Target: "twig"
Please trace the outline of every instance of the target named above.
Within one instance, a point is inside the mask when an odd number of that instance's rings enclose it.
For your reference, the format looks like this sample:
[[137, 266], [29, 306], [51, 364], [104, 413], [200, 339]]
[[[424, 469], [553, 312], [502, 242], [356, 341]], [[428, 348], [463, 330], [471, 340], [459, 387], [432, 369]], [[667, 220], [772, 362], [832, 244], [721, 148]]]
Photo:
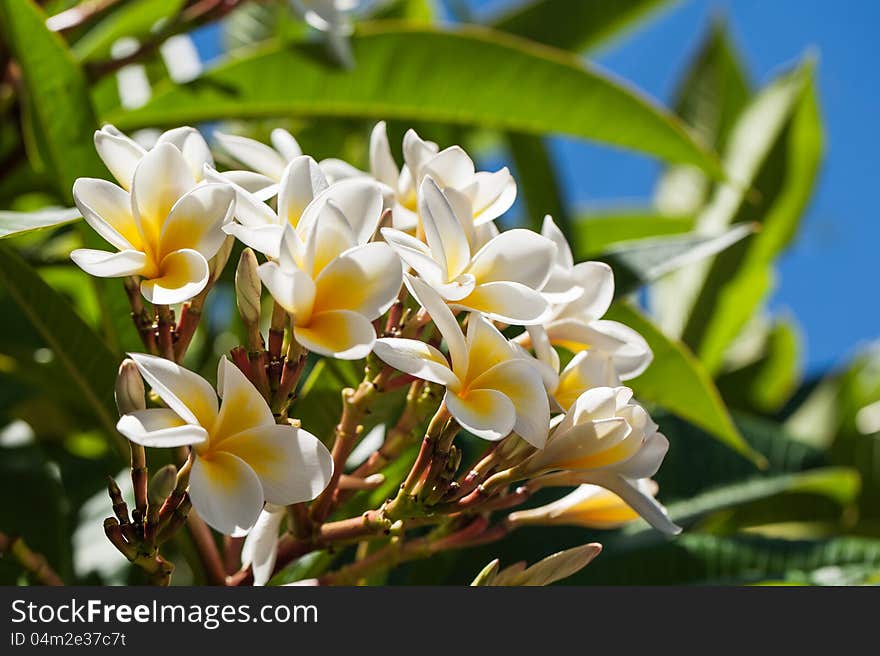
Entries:
[[41, 554], [32, 551], [20, 536], [9, 536], [4, 533], [0, 532], [0, 557], [8, 554], [14, 558], [33, 579], [44, 585], [55, 586], [63, 586], [64, 582], [49, 564], [46, 558]]

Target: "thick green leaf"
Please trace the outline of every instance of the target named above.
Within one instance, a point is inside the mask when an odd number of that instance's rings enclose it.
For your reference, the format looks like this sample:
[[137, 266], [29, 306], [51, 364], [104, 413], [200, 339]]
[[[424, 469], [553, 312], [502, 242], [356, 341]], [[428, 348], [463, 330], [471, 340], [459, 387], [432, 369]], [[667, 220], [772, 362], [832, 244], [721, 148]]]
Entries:
[[713, 261], [685, 326], [683, 337], [713, 374], [721, 368], [726, 350], [746, 324], [771, 287], [773, 261], [791, 241], [810, 198], [821, 158], [823, 136], [813, 80], [813, 66], [809, 63], [780, 78], [761, 93], [745, 112], [732, 133], [725, 161], [732, 177], [745, 186], [739, 189], [722, 185], [697, 225], [728, 225], [745, 221], [758, 221], [762, 228], [755, 238], [731, 249]]
[[0, 0], [0, 21], [3, 25], [6, 43], [21, 67], [27, 97], [24, 105], [28, 125], [34, 133], [43, 162], [52, 173], [60, 195], [68, 201], [72, 201], [71, 189], [76, 178], [86, 176], [101, 177], [105, 171], [94, 149], [92, 136], [97, 124], [92, 108], [86, 78], [60, 37], [45, 27], [45, 14], [30, 0]]
[[594, 257], [618, 243], [660, 236], [691, 232], [694, 226], [694, 217], [686, 215], [665, 215], [652, 208], [614, 209], [604, 211], [593, 211], [576, 217], [572, 228], [571, 239], [576, 261]]
[[852, 565], [880, 567], [880, 540], [847, 536], [807, 540], [790, 540], [751, 535], [738, 535], [727, 537], [698, 534], [684, 534], [673, 542], [654, 545], [651, 549], [631, 550], [620, 544], [617, 549], [605, 548], [603, 556], [568, 583], [584, 585], [615, 584], [664, 585], [694, 583], [739, 583], [758, 582], [768, 579], [785, 580], [822, 568], [834, 568]]
[[697, 425], [734, 450], [762, 466], [765, 461], [764, 457], [749, 446], [737, 429], [713, 382], [700, 364], [685, 346], [668, 338], [640, 313], [627, 304], [617, 302], [604, 317], [626, 324], [637, 331], [646, 339], [654, 354], [654, 361], [643, 374], [627, 382], [641, 399], [657, 404]]
[[24, 234], [32, 231], [60, 226], [78, 220], [82, 216], [77, 208], [49, 208], [32, 212], [22, 212], [0, 211], [0, 239]]
[[792, 395], [800, 379], [800, 333], [794, 321], [779, 319], [767, 332], [758, 357], [744, 365], [724, 373], [717, 378], [716, 382], [726, 402], [733, 407], [767, 413], [778, 411]]
[[670, 236], [649, 238], [616, 244], [593, 258], [607, 263], [614, 269], [615, 279], [615, 296], [619, 298], [634, 291], [640, 287], [678, 269], [716, 254], [743, 240], [753, 232], [752, 226], [746, 224], [735, 226], [720, 234], [713, 236], [704, 236], [696, 233], [680, 236]]
[[469, 125], [536, 134], [561, 133], [631, 149], [671, 161], [692, 164], [716, 176], [723, 175], [714, 155], [697, 142], [664, 110], [567, 54], [547, 49], [482, 28], [467, 28], [454, 32], [382, 23], [363, 24], [351, 43], [356, 68], [344, 71], [325, 60], [321, 44], [274, 44], [228, 62], [187, 85], [157, 87], [152, 101], [137, 110], [113, 113], [105, 118], [124, 129], [161, 125], [176, 125], [228, 118], [244, 119], [277, 116], [324, 116], [416, 120]]
[[0, 244], [0, 282], [19, 305], [42, 337], [60, 366], [59, 373], [64, 373], [89, 405], [104, 429], [107, 438], [116, 447], [123, 449], [122, 439], [115, 429], [116, 421], [113, 394], [118, 358], [58, 293], [54, 290], [8, 246]]
[[122, 37], [142, 38], [147, 35], [163, 21], [173, 17], [186, 4], [186, 0], [132, 0], [123, 4], [110, 13], [87, 32], [73, 45], [72, 50], [75, 56], [81, 61], [90, 61], [110, 58], [112, 45]]
[[597, 47], [632, 23], [665, 4], [670, 4], [668, 0], [616, 0], [612, 2], [605, 0], [534, 0], [496, 19], [492, 25], [497, 29], [561, 49], [578, 51]]

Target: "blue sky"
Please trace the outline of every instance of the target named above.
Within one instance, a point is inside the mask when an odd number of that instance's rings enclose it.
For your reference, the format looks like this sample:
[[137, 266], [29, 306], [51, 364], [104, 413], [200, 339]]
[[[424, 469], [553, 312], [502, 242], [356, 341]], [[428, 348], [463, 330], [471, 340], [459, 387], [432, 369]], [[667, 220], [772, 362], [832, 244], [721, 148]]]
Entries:
[[[591, 55], [601, 66], [630, 81], [661, 102], [668, 103], [680, 75], [714, 14], [725, 16], [755, 85], [766, 83], [773, 75], [811, 50], [819, 55], [820, 99], [826, 124], [826, 154], [817, 190], [803, 222], [798, 238], [779, 264], [777, 289], [770, 304], [771, 310], [795, 316], [804, 331], [805, 366], [812, 372], [844, 361], [860, 345], [880, 336], [880, 310], [871, 283], [880, 232], [873, 192], [880, 179], [869, 153], [880, 153], [880, 138], [874, 122], [880, 114], [880, 91], [876, 90], [878, 58], [874, 28], [880, 19], [880, 1], [852, 0], [842, 3], [815, 0], [682, 0], [618, 41]], [[660, 168], [657, 163], [640, 156], [565, 139], [553, 139], [553, 152], [569, 203], [582, 207], [649, 201]], [[477, 15], [486, 15], [511, 4], [511, 0], [468, 0]], [[212, 30], [198, 35], [202, 53], [218, 51], [220, 34]]]
[[[698, 45], [710, 18], [719, 13], [726, 18], [755, 84], [763, 84], [810, 49], [818, 53], [820, 95], [826, 126], [826, 156], [818, 187], [797, 239], [780, 263], [777, 288], [770, 309], [795, 315], [805, 336], [805, 365], [812, 371], [843, 361], [858, 345], [880, 336], [880, 307], [869, 283], [874, 279], [880, 230], [873, 192], [880, 179], [869, 153], [880, 151], [880, 137], [874, 123], [880, 114], [877, 68], [876, 26], [880, 17], [880, 3], [869, 0], [834, 3], [816, 0], [690, 0], [675, 4], [638, 29], [592, 56], [595, 61], [665, 103], [670, 99], [681, 71]], [[554, 142], [554, 154], [562, 175], [565, 192], [570, 202], [582, 206], [649, 199], [659, 168], [648, 159], [560, 138]], [[494, 0], [474, 0], [470, 3], [480, 14], [511, 3]]]

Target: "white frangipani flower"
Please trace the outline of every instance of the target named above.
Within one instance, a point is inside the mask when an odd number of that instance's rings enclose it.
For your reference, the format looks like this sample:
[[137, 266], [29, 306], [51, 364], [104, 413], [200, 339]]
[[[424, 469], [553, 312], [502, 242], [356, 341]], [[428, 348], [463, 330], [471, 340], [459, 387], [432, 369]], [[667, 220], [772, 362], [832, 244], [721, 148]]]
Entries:
[[220, 175], [264, 200], [277, 193], [277, 186], [282, 180], [290, 163], [303, 155], [301, 148], [296, 139], [286, 129], [276, 128], [270, 134], [271, 147], [256, 140], [241, 136], [215, 132], [214, 137], [223, 150], [247, 169], [226, 171]]
[[305, 348], [320, 354], [343, 359], [358, 359], [364, 357], [372, 350], [376, 337], [372, 321], [379, 317], [395, 302], [402, 283], [402, 267], [394, 252], [384, 243], [365, 243], [375, 229], [381, 204], [380, 199], [373, 222], [348, 221], [349, 214], [329, 198], [317, 198], [308, 209], [295, 230], [289, 223], [285, 226], [278, 260], [262, 264], [258, 270], [261, 279], [273, 297], [291, 316], [294, 339]]
[[[95, 132], [94, 139], [97, 152], [108, 169], [125, 191], [131, 191], [135, 169], [148, 150], [124, 134], [112, 125], [108, 124]], [[154, 148], [166, 143], [174, 146], [179, 150], [195, 181], [201, 182], [204, 165], [213, 166], [214, 162], [210, 149], [199, 131], [189, 126], [184, 126], [163, 132], [158, 138]]]
[[[508, 516], [508, 521], [514, 525], [565, 525], [599, 529], [610, 529], [617, 528], [639, 518], [639, 514], [615, 493], [597, 485], [583, 484], [561, 498], [549, 504], [539, 507], [512, 513]], [[640, 479], [635, 483], [644, 496], [656, 497], [658, 485], [650, 479]]]
[[279, 533], [281, 523], [286, 513], [286, 508], [267, 503], [261, 512], [253, 528], [249, 531], [242, 547], [241, 556], [241, 567], [252, 566], [254, 586], [264, 586], [271, 577], [277, 557]]
[[467, 223], [460, 220], [449, 198], [428, 175], [422, 182], [419, 195], [419, 206], [427, 244], [408, 234], [392, 228], [382, 228], [381, 234], [403, 261], [408, 265], [447, 302], [465, 310], [480, 312], [494, 320], [517, 325], [536, 324], [546, 319], [550, 312], [549, 304], [539, 291], [544, 285], [549, 275], [556, 248], [553, 242], [531, 231], [523, 229], [508, 230], [491, 239], [472, 255]]
[[[408, 130], [403, 139], [404, 166], [399, 168], [392, 155], [387, 135], [385, 121], [376, 124], [371, 134], [369, 156], [370, 166], [369, 175], [382, 184], [385, 192], [387, 206], [393, 210], [393, 227], [406, 232], [416, 233], [419, 225], [419, 189], [425, 177], [430, 175], [442, 190], [454, 198], [462, 219], [469, 218], [467, 229], [471, 230], [470, 226], [479, 227], [499, 217], [513, 205], [516, 195], [515, 181], [506, 167], [494, 172], [477, 172], [472, 160], [460, 146], [452, 146], [441, 151], [435, 143], [422, 140], [414, 130]], [[330, 178], [337, 179], [365, 174], [342, 160], [322, 160], [321, 166]]]
[[74, 183], [73, 193], [76, 204], [89, 225], [120, 252], [114, 253], [90, 249], [77, 249], [70, 254], [73, 261], [86, 272], [99, 277], [141, 276], [141, 292], [149, 301], [159, 304], [173, 304], [188, 300], [203, 290], [210, 277], [208, 262], [219, 250], [227, 237], [221, 228], [233, 217], [235, 195], [231, 186], [223, 184], [199, 184], [181, 150], [165, 141], [143, 155], [136, 163], [131, 178], [131, 193], [105, 180], [81, 178]]
[[[320, 200], [313, 209], [317, 213], [329, 200], [344, 211], [349, 222], [356, 226], [368, 225], [374, 231], [381, 214], [381, 194], [377, 187], [366, 181], [354, 181], [336, 186], [329, 192], [326, 180], [315, 161], [310, 156], [299, 156], [291, 160], [283, 169], [279, 184], [275, 186], [277, 193], [277, 211], [262, 201], [258, 194], [253, 194], [237, 183], [232, 183], [236, 193], [236, 204], [235, 221], [224, 227], [225, 231], [245, 244], [272, 258], [278, 258], [283, 231], [286, 225], [298, 227], [307, 207], [320, 196]], [[228, 176], [212, 170], [206, 170], [206, 178], [213, 180], [229, 180]]]
[[[621, 380], [627, 380], [637, 377], [648, 367], [653, 357], [652, 351], [643, 337], [633, 329], [616, 321], [601, 319], [610, 306], [614, 296], [614, 284], [613, 271], [607, 264], [599, 262], [584, 262], [575, 266], [571, 274], [584, 292], [570, 302], [553, 304], [551, 318], [543, 324], [551, 343], [576, 353], [588, 349], [610, 358]], [[524, 335], [516, 339], [519, 344], [528, 345], [528, 338]]]
[[375, 342], [375, 354], [386, 363], [407, 374], [446, 386], [444, 403], [458, 423], [473, 434], [488, 440], [500, 440], [513, 431], [533, 446], [541, 448], [546, 440], [549, 423], [549, 407], [546, 393], [540, 374], [492, 324], [478, 313], [468, 315], [467, 335], [463, 333], [450, 309], [429, 285], [420, 279], [408, 277], [407, 282], [411, 292], [430, 316], [446, 343], [449, 351], [449, 358], [431, 345], [418, 340], [395, 338], [381, 338]]
[[655, 527], [665, 532], [676, 533], [680, 530], [669, 522], [662, 507], [639, 487], [638, 480], [651, 477], [657, 472], [670, 444], [643, 407], [632, 401], [632, 391], [625, 387], [599, 387], [583, 392], [552, 432], [544, 449], [537, 452], [516, 468], [518, 473], [531, 476], [557, 472], [551, 479], [555, 485], [568, 486], [586, 484], [595, 484], [612, 491]]
[[312, 434], [290, 425], [277, 425], [265, 399], [239, 370], [224, 357], [219, 363], [217, 388], [223, 403], [218, 406], [217, 395], [209, 383], [200, 376], [168, 360], [146, 354], [130, 354], [144, 378], [168, 407], [136, 411], [122, 416], [117, 425], [118, 430], [131, 441], [149, 447], [192, 446], [195, 455], [190, 476], [189, 492], [194, 508], [206, 522], [221, 533], [241, 535], [256, 523], [265, 502], [283, 506], [315, 499], [329, 483], [333, 468], [332, 458], [327, 448]]
[[578, 273], [583, 264], [575, 264], [572, 252], [567, 240], [550, 215], [546, 215], [543, 220], [541, 235], [553, 241], [557, 248], [555, 260], [549, 278], [541, 291], [549, 301], [554, 304], [567, 303], [576, 299], [585, 293], [583, 287], [579, 284]]

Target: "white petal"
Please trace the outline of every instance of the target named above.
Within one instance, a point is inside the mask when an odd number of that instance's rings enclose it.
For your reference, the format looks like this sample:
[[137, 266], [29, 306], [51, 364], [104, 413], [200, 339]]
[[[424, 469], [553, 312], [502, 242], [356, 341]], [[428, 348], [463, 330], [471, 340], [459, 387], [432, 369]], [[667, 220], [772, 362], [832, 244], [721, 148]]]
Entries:
[[473, 211], [473, 220], [475, 225], [481, 225], [496, 219], [510, 209], [515, 201], [517, 193], [517, 187], [514, 179], [506, 166], [494, 173], [480, 172], [475, 174], [471, 192]]
[[330, 452], [315, 436], [304, 430], [290, 426], [271, 424], [244, 432], [223, 441], [219, 447], [220, 451], [231, 453], [242, 459], [257, 475], [262, 486], [265, 498], [268, 502], [279, 505], [285, 505], [313, 500], [328, 486], [333, 470], [333, 462]]
[[528, 443], [537, 448], [543, 448], [547, 440], [550, 417], [548, 397], [540, 373], [528, 360], [518, 358], [510, 361], [503, 362], [488, 370], [475, 380], [471, 381], [471, 389], [490, 389], [499, 391], [512, 401], [516, 414], [516, 420], [513, 430]]
[[259, 479], [253, 469], [238, 457], [228, 453], [219, 452], [211, 454], [210, 459], [196, 458], [190, 475], [190, 495], [194, 509], [212, 527], [221, 533], [228, 535], [250, 529], [258, 519], [264, 500], [263, 490]]
[[285, 160], [289, 161], [302, 155], [302, 150], [296, 139], [286, 130], [281, 128], [274, 128], [270, 134], [270, 140], [273, 146], [281, 155]]
[[143, 156], [134, 174], [132, 185], [132, 198], [142, 232], [149, 243], [157, 242], [162, 226], [176, 202], [195, 186], [195, 180], [179, 149], [168, 143], [158, 145]]
[[236, 185], [253, 194], [260, 200], [266, 200], [277, 194], [278, 190], [278, 183], [264, 175], [250, 171], [244, 170], [230, 170], [217, 174]]
[[394, 338], [381, 338], [376, 341], [373, 349], [376, 356], [397, 370], [423, 380], [457, 388], [461, 384], [449, 367], [447, 359], [439, 350], [428, 344], [417, 340]]
[[203, 427], [187, 423], [171, 409], [163, 408], [151, 408], [130, 413], [122, 416], [117, 423], [117, 430], [132, 442], [148, 447], [166, 448], [204, 443], [208, 438], [208, 433]]
[[341, 359], [354, 360], [366, 357], [372, 350], [376, 337], [372, 323], [362, 315], [351, 311], [337, 310], [312, 315], [307, 325], [297, 325], [293, 328], [296, 341], [314, 353]]
[[468, 317], [466, 340], [466, 345], [468, 352], [468, 368], [466, 377], [467, 381], [473, 381], [485, 372], [502, 362], [515, 359], [521, 359], [509, 342], [493, 324], [485, 318], [475, 313]]
[[550, 308], [545, 298], [538, 292], [517, 282], [492, 282], [484, 284], [477, 284], [471, 294], [455, 304], [465, 309], [479, 311], [492, 320], [515, 325], [526, 325], [542, 323], [549, 315]]
[[630, 327], [615, 321], [604, 320], [590, 322], [589, 328], [606, 339], [614, 341], [619, 345], [609, 353], [616, 370], [621, 380], [628, 380], [636, 377], [645, 371], [654, 358], [650, 347], [642, 336]]
[[614, 296], [614, 284], [613, 271], [607, 264], [599, 262], [586, 262], [575, 265], [573, 272], [576, 281], [584, 290], [583, 294], [576, 300], [564, 308], [561, 316], [579, 318], [585, 321], [597, 319], [604, 315], [610, 306]]
[[555, 223], [550, 215], [545, 215], [542, 226], [541, 234], [552, 241], [557, 247], [555, 262], [565, 269], [571, 269], [574, 265], [574, 259], [569, 244], [562, 232]]
[[399, 169], [393, 158], [388, 140], [385, 121], [380, 121], [374, 127], [371, 133], [369, 152], [370, 170], [373, 176], [381, 182], [393, 188], [397, 186], [399, 175]]
[[166, 359], [151, 355], [135, 353], [128, 354], [135, 362], [141, 374], [150, 386], [168, 407], [188, 423], [211, 427], [217, 416], [217, 398], [213, 388], [204, 378]]
[[431, 175], [443, 187], [451, 187], [458, 188], [466, 186], [472, 182], [475, 172], [473, 161], [459, 146], [451, 146], [438, 153], [425, 162], [419, 176]]
[[279, 185], [278, 198], [278, 215], [282, 221], [289, 223], [296, 228], [305, 209], [314, 198], [328, 187], [327, 181], [314, 159], [306, 155], [292, 159], [285, 169]]
[[226, 239], [226, 234], [221, 227], [229, 222], [232, 216], [236, 196], [232, 187], [224, 184], [209, 183], [200, 185], [186, 194], [174, 205], [163, 226], [160, 238], [160, 256], [186, 248], [198, 251], [207, 259], [213, 257]]
[[198, 180], [202, 178], [203, 169], [206, 164], [213, 167], [214, 163], [213, 157], [207, 143], [199, 131], [189, 126], [185, 126], [166, 131], [158, 138], [157, 143], [170, 143], [178, 148], [189, 165], [194, 178]]
[[448, 200], [431, 177], [425, 177], [419, 189], [419, 210], [427, 242], [436, 261], [442, 263], [445, 273], [445, 281], [452, 280], [462, 273], [470, 263], [470, 249], [466, 233]]
[[138, 249], [141, 245], [141, 237], [135, 220], [132, 214], [131, 197], [126, 191], [106, 180], [87, 178], [80, 178], [75, 181], [73, 188], [74, 200], [84, 219], [99, 235], [119, 250]]
[[333, 183], [349, 178], [366, 176], [366, 174], [349, 163], [340, 159], [332, 158], [328, 158], [320, 161], [319, 166], [329, 182]]
[[244, 374], [223, 355], [218, 366], [218, 390], [222, 399], [219, 414], [211, 429], [211, 448], [221, 448], [227, 438], [250, 429], [275, 424], [274, 416], [266, 401]]
[[615, 469], [616, 472], [625, 477], [631, 479], [649, 478], [655, 475], [660, 467], [669, 447], [668, 439], [663, 434], [655, 432], [646, 439], [637, 454]]
[[83, 270], [91, 275], [99, 277], [121, 277], [140, 274], [147, 263], [146, 257], [143, 252], [132, 250], [126, 250], [116, 253], [90, 249], [78, 249], [71, 252], [71, 259]]
[[279, 529], [286, 512], [283, 507], [279, 510], [263, 510], [254, 526], [248, 534], [242, 547], [241, 560], [243, 567], [252, 566], [254, 586], [264, 586], [271, 577], [276, 561], [279, 536]]
[[459, 325], [451, 311], [446, 304], [426, 282], [410, 276], [404, 276], [408, 288], [418, 302], [428, 313], [441, 335], [445, 339], [450, 356], [453, 370], [460, 379], [465, 376], [468, 368], [468, 351], [464, 336]]
[[228, 184], [232, 185], [236, 193], [235, 218], [241, 223], [249, 227], [255, 227], [267, 225], [281, 225], [281, 221], [273, 210], [264, 202], [265, 198], [259, 197], [234, 181], [227, 173], [220, 173], [213, 169], [206, 166], [204, 170], [205, 179], [212, 182]]
[[410, 129], [404, 134], [403, 145], [403, 155], [406, 166], [414, 177], [418, 175], [423, 164], [437, 153], [438, 149], [436, 145], [422, 140], [414, 130]]
[[605, 471], [596, 471], [584, 476], [584, 481], [599, 485], [615, 493], [654, 528], [668, 535], [678, 535], [682, 529], [670, 520], [664, 507], [649, 494], [640, 488], [637, 481], [627, 479], [614, 473]]
[[400, 230], [389, 228], [382, 228], [380, 232], [385, 241], [392, 247], [403, 262], [413, 269], [419, 276], [429, 282], [432, 286], [444, 284], [446, 276], [443, 265], [435, 261], [431, 252], [424, 243]]
[[340, 209], [354, 232], [358, 242], [362, 244], [369, 242], [378, 225], [383, 210], [384, 202], [380, 187], [375, 181], [365, 177], [356, 177], [335, 182], [318, 195], [305, 211], [301, 219], [303, 230], [307, 232], [318, 218], [318, 214], [326, 201], [330, 200]]
[[516, 422], [516, 413], [513, 404], [509, 398], [500, 392], [494, 390], [482, 389], [468, 392], [465, 398], [458, 397], [453, 391], [448, 390], [445, 396], [445, 402], [451, 414], [461, 426], [476, 436], [491, 441], [496, 441], [504, 438], [512, 431]]
[[306, 228], [300, 225], [296, 235], [305, 234], [306, 240], [305, 256], [303, 264], [305, 270], [315, 277], [332, 261], [340, 255], [358, 243], [354, 233], [340, 208], [333, 201], [327, 200], [321, 206], [320, 213], [315, 215], [316, 221]]
[[315, 281], [316, 289], [315, 312], [334, 310], [350, 310], [361, 314], [370, 320], [380, 317], [396, 300], [402, 284], [402, 272], [399, 261], [393, 250], [385, 243], [370, 243], [350, 249], [334, 260], [323, 270]]
[[289, 313], [305, 321], [311, 314], [315, 296], [315, 285], [309, 276], [299, 269], [284, 269], [276, 262], [268, 262], [258, 266], [258, 274], [262, 282], [266, 286], [273, 298], [277, 302]]
[[548, 279], [556, 252], [556, 248], [552, 241], [532, 231], [524, 229], [514, 229], [503, 232], [480, 249], [476, 254], [468, 271], [476, 277], [478, 283], [505, 281], [516, 282], [539, 291]]
[[210, 271], [207, 261], [203, 255], [197, 251], [190, 249], [182, 249], [170, 253], [163, 258], [159, 266], [160, 273], [158, 277], [149, 279], [142, 279], [140, 288], [142, 293], [147, 300], [155, 304], [170, 305], [185, 302], [200, 293], [205, 287], [210, 276]]
[[277, 225], [247, 226], [235, 222], [224, 225], [222, 229], [224, 233], [233, 236], [245, 245], [269, 257], [278, 258], [280, 252], [282, 237], [284, 231], [282, 227]]
[[238, 161], [256, 172], [260, 173], [276, 181], [281, 179], [286, 163], [279, 153], [270, 147], [250, 138], [215, 132], [215, 137], [222, 148]]
[[127, 190], [131, 189], [134, 170], [146, 151], [132, 140], [121, 133], [112, 126], [107, 125], [101, 130], [95, 132], [94, 139], [96, 150], [104, 163], [123, 188]]

